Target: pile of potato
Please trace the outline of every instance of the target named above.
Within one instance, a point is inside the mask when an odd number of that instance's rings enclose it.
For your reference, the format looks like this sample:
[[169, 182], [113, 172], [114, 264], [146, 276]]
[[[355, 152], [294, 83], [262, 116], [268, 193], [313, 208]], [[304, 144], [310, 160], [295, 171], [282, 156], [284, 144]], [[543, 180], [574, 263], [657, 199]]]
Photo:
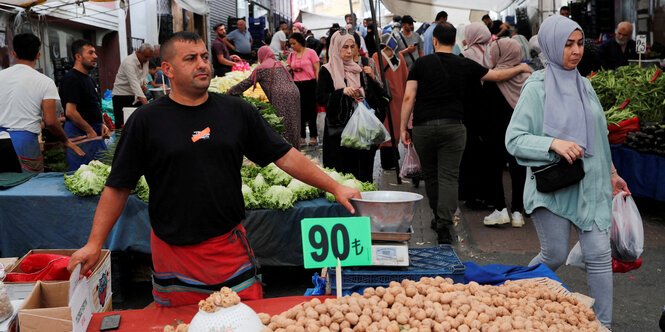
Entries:
[[363, 295], [357, 293], [337, 299], [327, 299], [322, 303], [318, 298], [296, 306], [274, 317], [264, 313], [258, 314], [266, 328], [261, 332], [274, 331], [286, 332], [315, 331], [369, 332], [374, 331], [396, 332], [403, 331], [454, 331], [458, 332], [555, 331], [598, 331], [601, 325], [597, 320], [593, 311], [575, 298], [551, 291], [545, 286], [531, 281], [507, 282], [500, 286], [480, 285], [474, 282], [467, 284], [454, 284], [451, 278], [421, 278], [419, 282], [404, 280], [400, 283], [392, 281], [388, 287], [365, 288]]

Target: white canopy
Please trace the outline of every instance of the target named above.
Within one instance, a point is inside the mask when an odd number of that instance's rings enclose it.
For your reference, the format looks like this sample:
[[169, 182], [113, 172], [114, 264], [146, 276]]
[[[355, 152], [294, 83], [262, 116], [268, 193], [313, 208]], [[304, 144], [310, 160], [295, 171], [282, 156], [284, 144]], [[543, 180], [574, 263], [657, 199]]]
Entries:
[[403, 0], [381, 0], [387, 9], [394, 13], [407, 14], [412, 16], [416, 21], [425, 22], [433, 22], [438, 12], [444, 10], [448, 13], [448, 22], [454, 25], [465, 24], [476, 21], [480, 21], [480, 18], [489, 11], [500, 12], [512, 4], [515, 0], [417, 0], [413, 1]]
[[[0, 0], [0, 4], [8, 4], [14, 7], [18, 13], [24, 9], [17, 6], [27, 6], [29, 10], [39, 15], [45, 15], [80, 23], [104, 29], [118, 31], [118, 17], [115, 4], [102, 4], [107, 1], [84, 2], [78, 3], [73, 0], [57, 0], [41, 1], [15, 0]], [[40, 3], [31, 6], [32, 3]]]
[[300, 11], [295, 21], [300, 22], [318, 38], [325, 36], [328, 30], [332, 25], [334, 23], [338, 23], [342, 27], [345, 23], [343, 16], [330, 16], [311, 13], [306, 11], [300, 10]]

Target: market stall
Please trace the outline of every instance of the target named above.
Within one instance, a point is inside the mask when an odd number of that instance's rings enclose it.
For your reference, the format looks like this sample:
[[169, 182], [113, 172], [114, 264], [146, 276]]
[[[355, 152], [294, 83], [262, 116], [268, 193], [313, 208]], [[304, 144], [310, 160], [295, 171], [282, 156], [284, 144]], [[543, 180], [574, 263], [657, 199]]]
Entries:
[[665, 80], [661, 74], [662, 70], [656, 67], [642, 68], [635, 65], [620, 67], [615, 71], [601, 70], [588, 76], [605, 110], [609, 134], [608, 138], [611, 145], [612, 159], [619, 173], [627, 183], [633, 195], [652, 198], [658, 200], [665, 201], [665, 146]]
[[[79, 248], [85, 244], [89, 235], [99, 196], [85, 197], [77, 197], [66, 189], [62, 173], [45, 173], [11, 189], [0, 191], [0, 251], [3, 256], [21, 256], [31, 249], [38, 248]], [[300, 219], [310, 217], [348, 216], [348, 211], [338, 203], [332, 203], [323, 198], [296, 202], [293, 208], [282, 211], [262, 209], [247, 211], [246, 218], [243, 222], [256, 254], [263, 265], [302, 265], [302, 253], [300, 245]], [[113, 251], [124, 251], [131, 250], [150, 254], [150, 227], [147, 204], [142, 201], [135, 195], [130, 195], [122, 214], [106, 241], [105, 247]]]

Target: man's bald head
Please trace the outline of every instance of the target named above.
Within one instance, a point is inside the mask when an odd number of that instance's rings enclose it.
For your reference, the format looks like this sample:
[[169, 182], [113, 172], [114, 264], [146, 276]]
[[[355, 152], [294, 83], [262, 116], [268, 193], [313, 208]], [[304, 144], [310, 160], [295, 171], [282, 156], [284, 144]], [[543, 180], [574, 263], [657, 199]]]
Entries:
[[617, 25], [616, 40], [618, 44], [622, 45], [626, 45], [626, 44], [632, 37], [633, 30], [633, 26], [630, 22], [624, 21], [622, 22], [621, 22]]
[[191, 32], [186, 31], [182, 31], [176, 33], [167, 40], [161, 45], [161, 54], [163, 61], [170, 62], [176, 54], [175, 42], [185, 42], [194, 43], [203, 42], [203, 40], [198, 34]]

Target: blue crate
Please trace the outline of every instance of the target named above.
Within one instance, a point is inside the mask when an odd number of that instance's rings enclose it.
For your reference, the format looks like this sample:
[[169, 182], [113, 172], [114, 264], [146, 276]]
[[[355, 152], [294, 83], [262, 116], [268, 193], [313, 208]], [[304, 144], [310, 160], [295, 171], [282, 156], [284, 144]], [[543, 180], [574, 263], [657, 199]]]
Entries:
[[[417, 281], [422, 277], [429, 277], [433, 278], [439, 276], [446, 278], [450, 278], [456, 283], [463, 283], [466, 268], [462, 263], [451, 246], [447, 245], [441, 245], [437, 247], [419, 248], [409, 248], [409, 254], [410, 264], [408, 268], [384, 268], [362, 267], [359, 269], [343, 268], [342, 281], [342, 294], [346, 295], [356, 292], [361, 293], [366, 287], [376, 287], [380, 286], [387, 287], [391, 281], [401, 282], [403, 279], [407, 279]], [[336, 294], [335, 269], [331, 268], [328, 272], [332, 294]]]

